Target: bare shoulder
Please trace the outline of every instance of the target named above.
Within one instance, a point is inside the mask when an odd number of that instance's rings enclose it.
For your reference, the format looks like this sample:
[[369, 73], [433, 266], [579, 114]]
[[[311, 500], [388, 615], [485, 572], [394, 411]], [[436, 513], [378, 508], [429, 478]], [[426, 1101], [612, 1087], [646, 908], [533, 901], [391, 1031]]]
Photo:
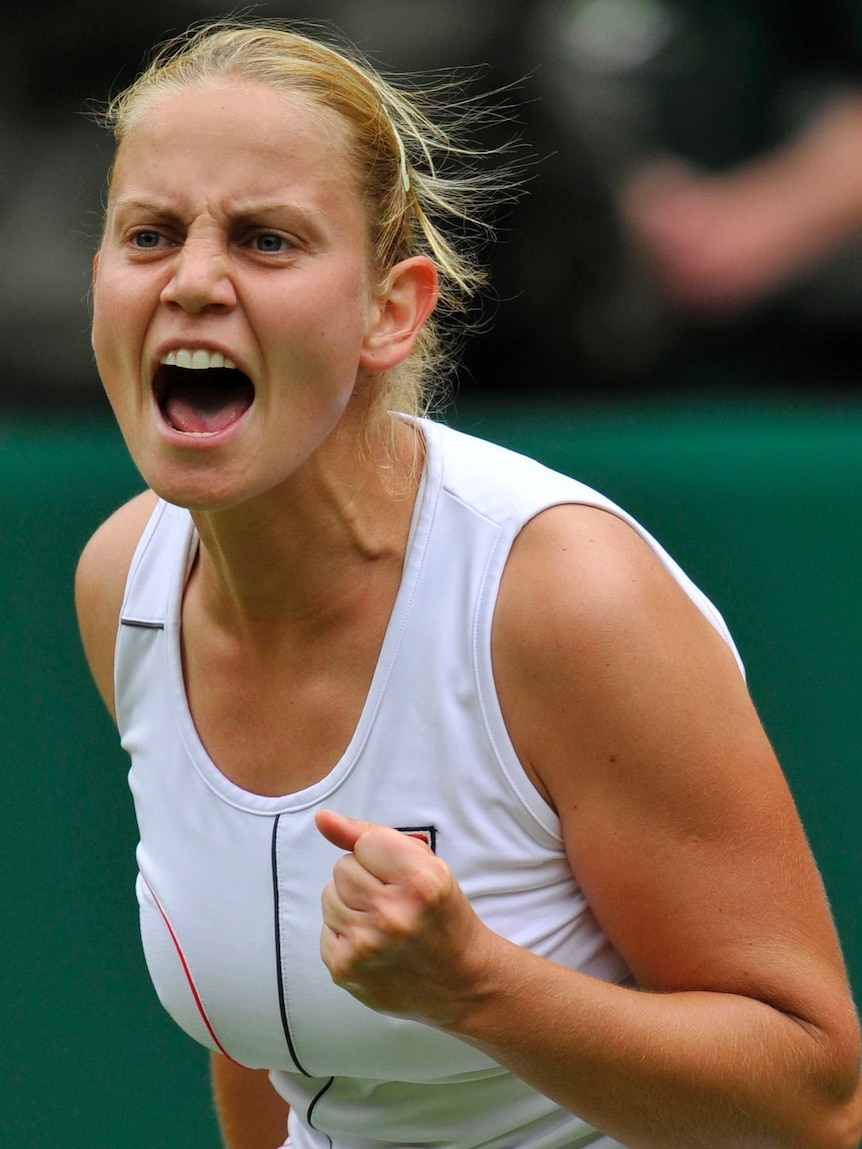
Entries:
[[[572, 731], [577, 728], [581, 748], [591, 737], [601, 742], [626, 723], [655, 720], [656, 690], [662, 682], [671, 695], [680, 681], [707, 683], [718, 678], [741, 697], [747, 693], [731, 649], [667, 569], [651, 546], [623, 518], [603, 509], [576, 504], [553, 507], [527, 523], [513, 545], [500, 585], [493, 632], [493, 662], [501, 703], [519, 755], [534, 777], [549, 782], [555, 761], [568, 762]], [[583, 778], [587, 765], [584, 761], [578, 774]]]
[[[514, 544], [502, 579], [494, 622], [492, 654], [500, 701], [517, 752], [544, 796], [564, 813], [566, 806], [579, 804], [583, 791], [603, 786], [611, 776], [606, 763], [630, 770], [627, 793], [646, 788], [655, 795], [659, 761], [670, 790], [683, 783], [690, 765], [682, 754], [676, 762], [683, 778], [673, 777], [668, 741], [696, 737], [705, 745], [733, 714], [737, 729], [759, 741], [763, 736], [733, 650], [646, 540], [619, 516], [598, 508], [567, 504], [545, 511], [526, 525]], [[692, 728], [684, 731], [683, 715]]]
[[86, 544], [78, 562], [75, 581], [75, 598], [79, 627], [86, 656], [97, 687], [110, 712], [114, 714], [113, 683], [113, 651], [126, 580], [135, 549], [155, 505], [156, 497], [148, 490], [122, 506], [101, 525]]
[[513, 544], [500, 589], [496, 625], [498, 632], [528, 655], [531, 644], [540, 652], [565, 643], [571, 656], [589, 659], [607, 652], [609, 642], [629, 636], [629, 646], [642, 628], [675, 626], [685, 632], [696, 631], [700, 639], [714, 637], [717, 652], [729, 648], [644, 538], [619, 516], [601, 508], [578, 504], [565, 504], [548, 509], [527, 523]]

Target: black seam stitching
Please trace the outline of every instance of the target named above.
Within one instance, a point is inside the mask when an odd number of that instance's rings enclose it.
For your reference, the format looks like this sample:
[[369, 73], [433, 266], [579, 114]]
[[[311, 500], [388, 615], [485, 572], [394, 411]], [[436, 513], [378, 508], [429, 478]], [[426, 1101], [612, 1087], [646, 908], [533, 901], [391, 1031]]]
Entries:
[[329, 1143], [330, 1149], [334, 1146], [331, 1137], [323, 1131], [318, 1129], [314, 1124], [312, 1119], [315, 1108], [334, 1083], [335, 1078], [331, 1077], [311, 1101], [307, 1110], [306, 1119], [308, 1126], [318, 1132], [323, 1132]]
[[278, 874], [277, 857], [277, 836], [281, 815], [277, 815], [274, 821], [271, 852], [273, 889], [275, 954], [279, 1005], [284, 1034], [290, 1055], [299, 1071], [305, 1076], [310, 1078], [314, 1076], [303, 1067], [298, 1057], [291, 1033], [288, 1015], [282, 967], [281, 936], [279, 914]]

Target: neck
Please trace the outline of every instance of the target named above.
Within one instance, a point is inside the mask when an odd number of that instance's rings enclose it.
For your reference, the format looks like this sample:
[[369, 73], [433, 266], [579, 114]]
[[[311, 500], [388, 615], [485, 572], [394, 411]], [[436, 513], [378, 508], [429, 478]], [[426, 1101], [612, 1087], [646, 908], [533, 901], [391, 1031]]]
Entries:
[[372, 443], [364, 455], [353, 440], [345, 444], [338, 466], [313, 460], [285, 484], [250, 505], [193, 515], [202, 542], [190, 585], [207, 616], [230, 629], [250, 631], [283, 623], [315, 628], [335, 624], [364, 607], [363, 603], [382, 573], [386, 581], [400, 577], [421, 469], [421, 435], [409, 424], [398, 422], [392, 447]]

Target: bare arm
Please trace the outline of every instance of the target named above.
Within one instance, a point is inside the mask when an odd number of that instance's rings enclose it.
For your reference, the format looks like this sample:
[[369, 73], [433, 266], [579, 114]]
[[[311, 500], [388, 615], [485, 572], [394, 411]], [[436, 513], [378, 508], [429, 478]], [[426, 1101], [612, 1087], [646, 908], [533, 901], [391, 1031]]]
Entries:
[[669, 299], [681, 308], [706, 313], [732, 312], [770, 295], [862, 233], [862, 94], [856, 91], [834, 99], [810, 126], [783, 146], [727, 173], [702, 173], [674, 161], [649, 164], [631, 179], [622, 199], [623, 213], [645, 258]]
[[211, 1058], [211, 1069], [215, 1103], [221, 1127], [225, 1149], [277, 1149], [284, 1144], [287, 1134], [288, 1105], [275, 1091], [269, 1081], [267, 1071], [247, 1069], [232, 1062], [220, 1054], [214, 1053]]
[[[579, 984], [548, 968], [534, 1004], [549, 1027], [553, 1020], [540, 999], [569, 1002], [568, 1019], [554, 1028], [573, 1071], [590, 1027], [602, 1037], [589, 1043], [593, 1094], [585, 1111], [582, 1085], [562, 1082], [538, 1026], [530, 1050], [505, 1050], [514, 1067], [636, 1148], [732, 1144], [737, 1136], [747, 1145], [856, 1145], [859, 1136], [858, 1037], [843, 966], [820, 882], [790, 796], [729, 649], [640, 541], [620, 522], [602, 513], [561, 508], [533, 522], [516, 545], [501, 595], [497, 632], [501, 695], [519, 752], [559, 810], [571, 864], [601, 924], [632, 970], [640, 991]], [[479, 1027], [496, 1022], [483, 1011]], [[576, 602], [565, 587], [578, 587]]]
[[115, 717], [113, 672], [115, 644], [126, 579], [135, 549], [155, 503], [155, 496], [147, 491], [130, 501], [113, 514], [96, 532], [85, 547], [78, 564], [75, 583], [75, 600], [79, 626], [86, 657], [97, 688], [111, 715]]
[[395, 840], [388, 831], [320, 818], [322, 831], [351, 851], [324, 897], [324, 955], [335, 978], [370, 1005], [424, 1020], [477, 1046], [543, 1092], [633, 1149], [855, 1149], [862, 1131], [858, 1032], [845, 974], [821, 884], [782, 776], [729, 650], [634, 533], [607, 513], [560, 507], [534, 520], [516, 543], [501, 590], [493, 645], [499, 692], [514, 743], [537, 785], [559, 811], [571, 864], [601, 924], [632, 970], [639, 988], [610, 985], [546, 961], [492, 934], [478, 920], [446, 867], [417, 843]]

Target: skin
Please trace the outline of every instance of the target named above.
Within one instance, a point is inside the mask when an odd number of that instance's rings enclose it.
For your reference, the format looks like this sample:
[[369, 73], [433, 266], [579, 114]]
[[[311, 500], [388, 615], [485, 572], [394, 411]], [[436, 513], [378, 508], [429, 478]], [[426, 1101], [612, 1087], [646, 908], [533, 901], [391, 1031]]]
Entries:
[[862, 224], [862, 95], [854, 93], [835, 99], [807, 129], [781, 147], [735, 169], [717, 174], [699, 172], [678, 161], [654, 161], [635, 173], [622, 193], [621, 211], [646, 264], [669, 303], [685, 313], [719, 319], [739, 313], [774, 294], [829, 257], [843, 245], [857, 241]]
[[[726, 646], [635, 534], [611, 514], [583, 507], [560, 507], [538, 516], [520, 533], [504, 573], [493, 631], [494, 670], [507, 725], [526, 772], [561, 819], [567, 854], [602, 926], [631, 967], [639, 989], [608, 985], [523, 951], [484, 927], [443, 861], [414, 839], [328, 810], [317, 815], [320, 832], [345, 852], [324, 892], [321, 955], [333, 978], [369, 1007], [441, 1028], [480, 1048], [543, 1091], [634, 1149], [855, 1149], [862, 1131], [858, 1033], [841, 958], [817, 873], [784, 781]], [[362, 417], [378, 374], [407, 356], [435, 301], [434, 267], [419, 257], [395, 266], [385, 292], [371, 296], [366, 223], [339, 123], [295, 97], [234, 81], [186, 89], [154, 103], [121, 144], [94, 284], [94, 347], [105, 386], [130, 450], [152, 490], [191, 509], [202, 542], [183, 602], [183, 651], [188, 698], [201, 739], [228, 778], [260, 793], [287, 793], [322, 778], [349, 739], [363, 703], [398, 583], [415, 489], [416, 444], [408, 427], [398, 424], [395, 456], [357, 451]], [[210, 439], [182, 437], [166, 425], [153, 401], [151, 379], [165, 347], [222, 349], [255, 381], [255, 404], [237, 425]], [[155, 497], [147, 492], [115, 514], [92, 539], [80, 561], [76, 590], [83, 639], [95, 680], [111, 709], [113, 646], [126, 572]], [[282, 1143], [285, 1111], [260, 1075], [215, 1058], [214, 1081], [227, 1149], [262, 1149]], [[259, 732], [259, 762], [249, 767], [241, 746], [250, 713]], [[288, 249], [258, 240], [261, 234], [291, 237]]]

